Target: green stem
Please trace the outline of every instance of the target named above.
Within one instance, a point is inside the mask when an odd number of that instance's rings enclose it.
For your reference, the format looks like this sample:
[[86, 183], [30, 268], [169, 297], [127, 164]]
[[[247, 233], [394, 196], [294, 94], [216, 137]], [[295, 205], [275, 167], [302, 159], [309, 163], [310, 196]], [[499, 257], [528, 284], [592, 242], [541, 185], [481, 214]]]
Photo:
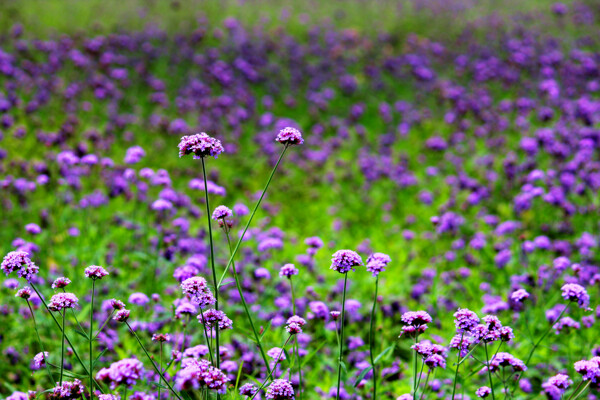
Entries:
[[272, 376], [277, 367], [277, 365], [281, 359], [282, 356], [286, 345], [287, 345], [289, 341], [293, 335], [289, 335], [285, 342], [284, 343], [281, 349], [281, 351], [278, 357], [275, 361], [275, 363], [269, 374], [269, 375], [265, 380], [260, 387], [249, 400], [253, 400], [258, 393], [260, 393]]
[[[414, 351], [413, 373], [413, 399], [417, 399], [417, 368], [418, 370], [417, 363], [418, 355], [416, 349]], [[415, 336], [415, 340], [414, 344], [416, 345], [418, 340], [418, 336]]]
[[[163, 343], [161, 340], [160, 344], [159, 357], [159, 374], [162, 378], [162, 357], [163, 347]], [[161, 389], [159, 385], [158, 388], [158, 400], [161, 400]], [[159, 378], [159, 383], [160, 381], [160, 376]]]
[[458, 360], [457, 362], [455, 374], [453, 386], [452, 399], [450, 400], [454, 400], [455, 396], [458, 377], [460, 364], [460, 355], [462, 350], [464, 335], [464, 330], [461, 335], [461, 337], [458, 348]]
[[[205, 194], [206, 212], [210, 246], [210, 255], [214, 289], [215, 291], [215, 310], [219, 311], [219, 285], [217, 285], [217, 280], [214, 256], [214, 247], [213, 242], [211, 218], [207, 183], [206, 170], [205, 166], [204, 157], [201, 158], [203, 175], [205, 190]], [[219, 331], [218, 326], [215, 331], [216, 341], [216, 348], [215, 352], [216, 358], [216, 364], [217, 368], [220, 368], [220, 354]]]
[[101, 326], [94, 337], [94, 339], [96, 339], [106, 325], [111, 319], [114, 313], [114, 309], [113, 309], [110, 314], [109, 316]]
[[[585, 392], [592, 382], [590, 379], [578, 394], [577, 391], [574, 392], [572, 396], [569, 399], [570, 400], [571, 400], [571, 398], [573, 395], [574, 396], [572, 400], [575, 400], [579, 398]], [[575, 395], [577, 393], [576, 397]]]
[[424, 386], [423, 391], [420, 397], [420, 400], [423, 400], [425, 394], [427, 390], [427, 385], [429, 380], [430, 374], [431, 371], [429, 370], [426, 376], [426, 378]]
[[59, 385], [62, 385], [63, 378], [64, 364], [64, 357], [65, 329], [65, 319], [66, 311], [67, 310], [63, 309], [62, 316], [62, 329], [61, 350], [61, 355], [60, 374]]
[[242, 233], [235, 247], [225, 268], [224, 274], [221, 277], [217, 286], [220, 287], [227, 271], [232, 264], [233, 260], [239, 249], [244, 238], [245, 234], [251, 223], [257, 210], [261, 203], [263, 198], [280, 163], [289, 145], [285, 145], [283, 150], [280, 155], [271, 173], [265, 186], [259, 199], [256, 204]]
[[127, 321], [123, 322], [125, 323], [138, 342], [140, 346], [146, 355], [152, 365], [154, 369], [159, 375], [159, 376], [178, 400], [182, 400], [180, 396], [176, 393], [170, 384], [159, 371], [156, 365], [146, 349], [145, 348], [138, 336], [135, 332], [131, 327]]
[[213, 357], [212, 352], [210, 341], [207, 330], [207, 326], [202, 310], [200, 310], [200, 313], [203, 326], [203, 329], [207, 345], [209, 352], [209, 357], [211, 362], [214, 366], [214, 361]]
[[[29, 281], [29, 283], [36, 293], [42, 302], [46, 309], [53, 319], [55, 323], [60, 330], [68, 344], [70, 345], [74, 355], [84, 370], [86, 375], [89, 373], [86, 366], [81, 359], [76, 351], [76, 350], [69, 338], [66, 334], [61, 328], [61, 324], [59, 322], [56, 318], [48, 308], [47, 304], [33, 283]], [[94, 380], [95, 386], [99, 389], [102, 394], [103, 392], [101, 386]]]
[[374, 345], [374, 323], [378, 292], [378, 276], [376, 276], [375, 286], [375, 290], [373, 304], [371, 312], [370, 320], [369, 343], [369, 351], [373, 377], [373, 400], [377, 400], [377, 378], [376, 367], [374, 359], [374, 353], [373, 349]]
[[[250, 311], [246, 302], [242, 287], [239, 278], [237, 274], [235, 263], [232, 258], [232, 269], [238, 292], [244, 309], [252, 330], [255, 337], [256, 343], [260, 351], [262, 357], [267, 369], [267, 371], [270, 375], [271, 372], [268, 360], [265, 352], [261, 342], [261, 338], [257, 331], [252, 318]], [[230, 252], [232, 251], [229, 230], [227, 227], [226, 221], [224, 219], [224, 227]]]
[[89, 370], [90, 388], [89, 386], [90, 394], [90, 400], [93, 400], [93, 351], [92, 347], [93, 337], [93, 317], [94, 305], [95, 283], [95, 279], [92, 279], [92, 294], [91, 299], [90, 322], [89, 346], [89, 352], [90, 366]]
[[45, 367], [50, 379], [50, 383], [54, 385], [54, 379], [51, 372], [47, 362], [46, 355], [39, 333], [33, 310], [30, 303], [28, 299], [26, 299], [27, 304], [31, 313], [35, 331], [39, 342], [44, 361], [44, 363]]
[[495, 396], [493, 384], [492, 380], [492, 376], [490, 362], [489, 355], [488, 357], [487, 343], [484, 343], [485, 352], [486, 356], [486, 363], [489, 380], [490, 388], [491, 388], [492, 400], [495, 400]]
[[339, 400], [340, 396], [341, 379], [342, 363], [343, 350], [344, 338], [345, 302], [346, 298], [347, 278], [348, 273], [346, 272], [344, 275], [344, 285], [343, 289], [342, 310], [340, 317], [340, 340], [339, 347], [338, 370], [337, 385], [336, 400]]

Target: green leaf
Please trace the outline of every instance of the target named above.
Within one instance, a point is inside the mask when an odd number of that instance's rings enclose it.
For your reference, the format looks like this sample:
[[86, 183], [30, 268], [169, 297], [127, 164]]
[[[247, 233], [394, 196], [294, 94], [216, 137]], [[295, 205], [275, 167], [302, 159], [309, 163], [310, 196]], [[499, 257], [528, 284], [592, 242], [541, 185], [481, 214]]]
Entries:
[[346, 365], [343, 361], [340, 361], [340, 365], [341, 365], [342, 369], [346, 375], [348, 372]]
[[304, 357], [304, 359], [302, 363], [301, 364], [302, 367], [306, 366], [309, 361], [315, 356], [326, 343], [326, 341], [324, 341], [311, 353]]
[[102, 350], [100, 354], [96, 357], [92, 364], [93, 367], [95, 367], [100, 358], [108, 349], [103, 349], [105, 350]]
[[385, 355], [389, 353], [395, 348], [395, 344], [392, 345], [382, 351], [374, 360], [374, 364], [376, 365]]
[[372, 368], [372, 366], [368, 366], [361, 371], [356, 380], [354, 386], [356, 388], [366, 375]]
[[89, 337], [86, 333], [76, 329], [73, 331], [83, 337], [88, 341], [89, 341]]
[[161, 383], [156, 383], [156, 382], [152, 384], [163, 389], [169, 390], [169, 388]]
[[240, 364], [237, 375], [236, 380], [234, 391], [234, 393], [237, 393], [238, 391], [239, 382], [241, 377], [242, 370], [244, 363], [243, 359], [242, 362]]
[[262, 341], [262, 340], [265, 335], [269, 330], [272, 324], [272, 322], [273, 320], [271, 319], [262, 333], [260, 336], [260, 340]]

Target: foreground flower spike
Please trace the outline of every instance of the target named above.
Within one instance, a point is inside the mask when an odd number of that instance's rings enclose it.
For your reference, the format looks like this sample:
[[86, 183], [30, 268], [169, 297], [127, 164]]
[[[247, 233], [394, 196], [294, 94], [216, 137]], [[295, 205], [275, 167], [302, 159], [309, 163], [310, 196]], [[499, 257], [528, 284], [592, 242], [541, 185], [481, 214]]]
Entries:
[[175, 377], [175, 389], [182, 391], [199, 390], [203, 388], [207, 388], [219, 394], [226, 394], [227, 390], [227, 384], [229, 380], [225, 374], [220, 370], [210, 365], [209, 361], [203, 360], [187, 359], [183, 364], [183, 368], [179, 371]]
[[219, 329], [222, 330], [232, 329], [233, 321], [226, 316], [224, 312], [217, 310], [209, 309], [197, 317], [198, 321], [202, 324], [206, 325], [207, 328], [212, 329], [218, 326]]
[[573, 284], [566, 284], [561, 288], [562, 292], [562, 297], [566, 300], [574, 302], [578, 304], [580, 308], [587, 308], [589, 305], [589, 300], [590, 298], [586, 290], [581, 285], [572, 283]]
[[223, 205], [216, 207], [214, 211], [213, 210], [212, 219], [215, 220], [219, 220], [234, 216], [233, 215], [233, 212], [227, 207]]
[[385, 270], [385, 267], [392, 261], [389, 255], [382, 253], [374, 253], [368, 257], [366, 263], [366, 267], [367, 271], [371, 272], [374, 277], [377, 277], [381, 272]]
[[136, 384], [138, 380], [142, 379], [145, 372], [144, 367], [142, 362], [134, 358], [127, 358], [113, 363], [107, 368], [103, 368], [97, 373], [96, 378], [99, 381], [109, 384], [111, 389], [113, 390], [120, 386], [130, 387]]
[[300, 131], [294, 128], [290, 127], [286, 127], [279, 132], [275, 140], [278, 142], [287, 146], [295, 145], [299, 145], [303, 144], [304, 140], [303, 141], [302, 135]]
[[74, 294], [66, 292], [68, 293], [59, 293], [53, 296], [52, 297], [47, 307], [52, 311], [60, 311], [64, 309], [75, 308], [78, 304], [78, 298]]
[[476, 396], [480, 398], [484, 398], [488, 397], [491, 393], [491, 389], [490, 388], [486, 386], [482, 386], [476, 390]]
[[240, 395], [249, 397], [254, 395], [257, 393], [258, 389], [254, 384], [250, 383], [245, 383], [247, 384], [242, 385], [239, 390]]
[[212, 294], [209, 288], [205, 279], [201, 277], [193, 277], [185, 280], [181, 283], [181, 287], [184, 294], [188, 295], [192, 301], [200, 306], [200, 308], [204, 308], [210, 305], [215, 304], [215, 298]]
[[128, 319], [130, 315], [130, 310], [125, 309], [123, 308], [124, 309], [119, 309], [115, 314], [113, 318], [113, 320], [117, 321], [118, 322], [126, 322]]
[[193, 159], [198, 159], [210, 156], [218, 159], [218, 155], [225, 151], [219, 140], [214, 138], [203, 132], [196, 134], [182, 137], [178, 146], [179, 148], [179, 157], [182, 157], [186, 155], [193, 154]]
[[92, 266], [87, 267], [84, 272], [86, 277], [95, 280], [101, 279], [109, 274], [103, 267], [99, 266], [92, 265]]
[[62, 289], [68, 286], [71, 282], [72, 281], [68, 278], [64, 277], [59, 277], [53, 282], [51, 287], [54, 289]]
[[288, 380], [282, 379], [275, 379], [269, 386], [266, 393], [265, 398], [271, 400], [295, 400], [294, 391], [292, 385]]
[[27, 280], [28, 281], [39, 272], [39, 268], [32, 262], [28, 253], [24, 251], [14, 251], [8, 253], [4, 258], [0, 266], [7, 276], [14, 272], [16, 272], [18, 276]]
[[342, 300], [342, 309], [340, 317], [340, 339], [339, 346], [338, 369], [336, 400], [339, 400], [340, 396], [341, 380], [343, 348], [344, 342], [344, 328], [346, 295], [348, 272], [352, 270], [356, 267], [362, 264], [362, 259], [359, 254], [351, 250], [338, 250], [333, 254], [330, 269], [338, 272], [344, 275], [344, 282]]

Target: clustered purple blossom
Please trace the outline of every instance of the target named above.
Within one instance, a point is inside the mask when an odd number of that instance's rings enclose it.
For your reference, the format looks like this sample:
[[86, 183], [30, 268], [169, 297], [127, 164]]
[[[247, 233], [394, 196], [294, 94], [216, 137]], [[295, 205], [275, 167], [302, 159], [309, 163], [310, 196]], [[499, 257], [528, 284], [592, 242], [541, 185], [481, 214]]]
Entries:
[[32, 277], [38, 273], [39, 269], [31, 260], [29, 254], [24, 251], [12, 251], [7, 254], [0, 265], [0, 268], [4, 271], [7, 276], [13, 272], [17, 272], [18, 276], [29, 281]]
[[220, 330], [232, 329], [233, 321], [227, 317], [223, 311], [212, 309], [203, 312], [197, 317], [198, 321], [202, 324], [206, 324], [206, 328], [215, 328], [217, 325]]
[[476, 396], [480, 398], [484, 398], [488, 397], [491, 393], [491, 388], [486, 386], [482, 386], [476, 390]]
[[252, 396], [258, 391], [258, 389], [254, 384], [250, 383], [245, 383], [247, 384], [242, 385], [239, 390], [240, 395], [245, 396], [251, 397]]
[[573, 283], [569, 283], [562, 286], [562, 297], [566, 300], [570, 301], [575, 302], [582, 308], [587, 308], [589, 305], [589, 296], [586, 290], [581, 285]]
[[88, 267], [85, 270], [85, 276], [90, 279], [95, 280], [101, 279], [109, 274], [104, 268], [100, 266], [93, 265]]
[[192, 301], [200, 306], [200, 308], [204, 308], [215, 303], [215, 299], [210, 290], [205, 279], [201, 277], [193, 277], [185, 280], [181, 283], [181, 287], [184, 294], [188, 295]]
[[351, 250], [338, 250], [333, 254], [332, 259], [332, 263], [330, 269], [338, 272], [342, 274], [346, 273], [352, 270], [356, 267], [363, 264], [362, 259], [359, 254]]
[[406, 325], [402, 327], [400, 336], [415, 337], [425, 332], [428, 323], [432, 322], [432, 318], [427, 312], [423, 311], [409, 311], [402, 315], [401, 319]]
[[281, 277], [291, 278], [293, 275], [297, 275], [299, 274], [299, 270], [292, 264], [289, 263], [284, 265], [280, 268], [279, 275]]
[[57, 382], [57, 386], [52, 389], [48, 396], [50, 399], [63, 400], [74, 400], [80, 398], [83, 394], [85, 389], [82, 383], [79, 379], [75, 379], [71, 382], [67, 381], [63, 381], [60, 386]]
[[56, 279], [55, 279], [51, 287], [54, 289], [61, 289], [67, 287], [71, 282], [72, 281], [68, 278], [64, 277], [60, 277]]
[[212, 214], [212, 219], [215, 220], [221, 220], [232, 216], [233, 214], [231, 210], [227, 207], [223, 205], [219, 205], [221, 206], [216, 207]]
[[41, 368], [45, 367], [46, 363], [46, 359], [49, 355], [49, 353], [47, 352], [41, 352], [37, 354], [36, 354], [33, 359], [33, 368], [37, 370], [41, 369]]
[[137, 381], [143, 378], [145, 370], [142, 362], [134, 358], [126, 358], [113, 363], [107, 368], [102, 368], [96, 375], [96, 380], [109, 384], [113, 391], [118, 386], [131, 387], [137, 383]]
[[368, 257], [366, 263], [366, 267], [367, 271], [371, 272], [374, 277], [375, 277], [384, 270], [391, 261], [391, 259], [389, 255], [382, 253], [374, 253]]
[[294, 128], [290, 127], [286, 127], [279, 132], [275, 140], [280, 143], [286, 145], [298, 145], [303, 144], [304, 140], [303, 141], [302, 135], [300, 131]]
[[78, 304], [78, 298], [72, 293], [60, 293], [53, 295], [47, 307], [52, 311], [60, 311], [63, 309], [75, 308]]
[[205, 387], [220, 394], [225, 394], [227, 390], [227, 383], [229, 379], [222, 371], [210, 365], [209, 361], [203, 360], [188, 359], [183, 367], [175, 377], [175, 388], [182, 391], [197, 390]]
[[514, 372], [519, 372], [526, 371], [527, 368], [524, 362], [510, 354], [505, 352], [498, 352], [490, 361], [489, 368], [492, 372], [496, 372], [500, 367], [504, 367], [511, 366]]
[[550, 378], [542, 384], [542, 388], [546, 395], [550, 400], [560, 400], [566, 390], [573, 382], [567, 375], [563, 374], [558, 374]]
[[18, 290], [15, 296], [16, 297], [23, 298], [21, 299], [27, 300], [31, 298], [33, 292], [32, 292], [31, 288], [27, 287], [23, 287], [22, 289]]
[[225, 151], [219, 140], [214, 138], [203, 132], [200, 133], [188, 136], [183, 136], [178, 146], [179, 148], [179, 157], [183, 157], [184, 155], [193, 154], [193, 159], [199, 159], [207, 156], [211, 156], [218, 159], [218, 155]]
[[599, 386], [600, 384], [600, 356], [596, 356], [588, 360], [581, 360], [574, 363], [574, 368], [577, 373], [581, 375], [584, 381], [591, 381], [594, 385]]
[[265, 398], [271, 400], [294, 400], [295, 396], [294, 391], [292, 385], [288, 380], [282, 379], [275, 379], [269, 386], [266, 393]]

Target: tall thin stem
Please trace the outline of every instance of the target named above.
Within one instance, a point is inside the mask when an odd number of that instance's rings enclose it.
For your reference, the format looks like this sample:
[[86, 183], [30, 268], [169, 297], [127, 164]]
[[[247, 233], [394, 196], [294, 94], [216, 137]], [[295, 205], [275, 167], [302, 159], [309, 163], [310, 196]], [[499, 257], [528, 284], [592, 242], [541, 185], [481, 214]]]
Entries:
[[208, 328], [202, 310], [200, 310], [200, 314], [202, 322], [204, 334], [209, 352], [209, 357], [212, 365], [213, 363], [214, 365], [214, 360], [213, 358], [210, 340], [208, 334]]
[[345, 304], [346, 297], [347, 281], [347, 277], [348, 273], [346, 272], [344, 275], [344, 285], [343, 289], [342, 310], [340, 318], [340, 340], [339, 347], [338, 370], [337, 385], [336, 400], [339, 400], [340, 396], [341, 378], [343, 349], [344, 341]]
[[[49, 309], [44, 299], [33, 283], [29, 281], [29, 283], [36, 293], [42, 302], [42, 303], [48, 312], [51, 316], [57, 326], [61, 331], [65, 339], [70, 346], [76, 358], [84, 370], [86, 375], [88, 372], [87, 367], [81, 359], [72, 343], [69, 338], [61, 327], [60, 323]], [[95, 386], [103, 393], [101, 386], [94, 380]]]
[[457, 359], [458, 357], [456, 368], [453, 386], [452, 396], [452, 400], [454, 400], [455, 396], [458, 377], [461, 357], [460, 356], [462, 350], [464, 335], [464, 330], [461, 335], [461, 338], [458, 346]]
[[178, 400], [182, 400], [180, 396], [176, 393], [170, 384], [161, 373], [146, 349], [142, 343], [138, 336], [135, 332], [131, 327], [127, 321], [123, 322], [125, 323], [138, 342], [140, 346], [146, 355], [155, 370], [166, 385], [172, 393], [176, 396]]
[[245, 236], [245, 234], [251, 223], [257, 210], [259, 207], [275, 173], [286, 151], [289, 146], [285, 145], [283, 150], [280, 155], [270, 175], [259, 199], [256, 204], [242, 233], [235, 247], [225, 268], [225, 272], [220, 278], [218, 286], [220, 287], [225, 276], [226, 272], [232, 264], [234, 258], [238, 251]]
[[370, 318], [369, 343], [369, 347], [370, 359], [372, 368], [373, 380], [373, 400], [377, 400], [377, 376], [376, 367], [374, 359], [374, 327], [376, 306], [377, 302], [378, 290], [378, 276], [376, 276], [374, 298]]
[[[201, 158], [203, 174], [205, 193], [206, 212], [210, 246], [210, 255], [214, 289], [215, 291], [215, 310], [219, 311], [219, 287], [217, 283], [217, 278], [216, 274], [214, 250], [211, 219], [209, 200], [207, 182], [206, 171], [204, 157]], [[216, 364], [217, 368], [220, 368], [220, 354], [219, 331], [220, 330], [216, 329], [216, 348], [215, 352], [216, 360]]]
[[[417, 397], [417, 369], [418, 371], [417, 363], [418, 355], [416, 349], [414, 351], [413, 372], [413, 398], [416, 399]], [[418, 336], [415, 336], [415, 345], [417, 344]]]
[[93, 337], [93, 319], [94, 305], [95, 283], [95, 279], [92, 279], [92, 292], [91, 299], [90, 322], [89, 345], [89, 359], [90, 365], [89, 370], [90, 388], [89, 386], [90, 394], [90, 400], [93, 400], [93, 351], [92, 347]]
[[[269, 374], [270, 375], [271, 371], [267, 357], [261, 342], [261, 338], [257, 331], [255, 326], [247, 304], [245, 298], [244, 294], [237, 272], [235, 264], [232, 258], [232, 270], [236, 284], [236, 287], [240, 296], [241, 301], [252, 330], [255, 337], [256, 343], [258, 347]], [[224, 219], [224, 227], [230, 252], [232, 252], [231, 242], [229, 233], [229, 229], [227, 227], [227, 223]]]
[[493, 387], [492, 375], [489, 356], [488, 354], [487, 343], [484, 343], [485, 352], [486, 356], [486, 363], [489, 380], [489, 384], [491, 389], [492, 399], [493, 400], [495, 400], [494, 385]]
[[59, 385], [62, 385], [63, 378], [64, 362], [64, 357], [65, 329], [65, 321], [66, 309], [63, 309], [62, 316], [62, 329], [61, 350], [61, 355], [60, 374]]
[[[164, 342], [160, 341], [159, 360], [159, 374], [162, 378], [162, 359], [163, 347], [163, 343]], [[158, 400], [161, 400], [161, 389], [159, 385], [158, 388]], [[160, 376], [159, 378], [159, 383], [160, 381]]]
[[269, 380], [270, 380], [273, 374], [277, 367], [277, 365], [281, 359], [282, 356], [286, 346], [293, 335], [290, 334], [284, 343], [281, 349], [280, 353], [275, 361], [274, 365], [270, 372], [268, 377], [265, 380], [260, 387], [249, 400], [253, 400], [256, 395], [261, 392], [261, 391]]

